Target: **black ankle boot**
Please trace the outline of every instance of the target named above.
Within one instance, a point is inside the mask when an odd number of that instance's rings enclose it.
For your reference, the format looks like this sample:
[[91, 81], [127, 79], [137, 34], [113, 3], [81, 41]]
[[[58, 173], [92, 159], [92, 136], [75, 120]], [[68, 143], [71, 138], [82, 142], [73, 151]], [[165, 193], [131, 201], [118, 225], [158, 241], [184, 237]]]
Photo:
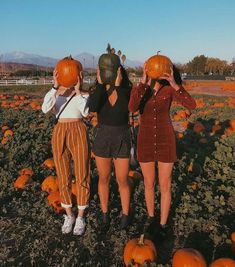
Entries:
[[160, 242], [161, 240], [161, 242], [164, 241], [166, 238], [169, 230], [169, 226], [167, 224], [161, 225], [160, 223], [159, 228], [157, 234], [157, 236]]
[[110, 218], [108, 212], [104, 213], [102, 211], [101, 218], [101, 229], [104, 230], [108, 230], [108, 229], [110, 225]]
[[146, 234], [148, 235], [146, 236], [152, 236], [154, 235], [157, 228], [158, 228], [158, 224], [156, 218], [153, 216], [149, 216], [145, 222], [144, 224], [144, 228], [143, 232]]
[[130, 215], [128, 215], [122, 214], [120, 224], [120, 229], [122, 230], [127, 228], [130, 224], [131, 218], [130, 220]]

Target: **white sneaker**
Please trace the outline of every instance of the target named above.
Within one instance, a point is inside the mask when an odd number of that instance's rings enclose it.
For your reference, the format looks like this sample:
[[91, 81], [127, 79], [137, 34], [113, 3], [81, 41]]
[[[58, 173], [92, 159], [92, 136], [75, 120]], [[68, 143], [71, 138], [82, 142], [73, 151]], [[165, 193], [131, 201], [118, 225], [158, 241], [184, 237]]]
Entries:
[[85, 221], [83, 217], [78, 216], [76, 220], [76, 222], [73, 230], [73, 234], [76, 235], [82, 235], [84, 233], [85, 229]]
[[70, 216], [64, 215], [64, 219], [65, 217], [64, 223], [62, 227], [62, 233], [65, 234], [70, 233], [72, 230], [73, 225], [75, 221], [75, 219], [74, 215], [68, 215]]

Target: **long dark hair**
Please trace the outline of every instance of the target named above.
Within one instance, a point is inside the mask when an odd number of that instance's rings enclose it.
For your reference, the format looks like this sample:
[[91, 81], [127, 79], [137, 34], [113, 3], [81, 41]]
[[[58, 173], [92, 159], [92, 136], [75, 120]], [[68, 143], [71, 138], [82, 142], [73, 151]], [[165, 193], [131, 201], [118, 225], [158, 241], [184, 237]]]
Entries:
[[[120, 87], [131, 90], [131, 89], [133, 85], [131, 81], [129, 79], [128, 74], [125, 68], [121, 65], [120, 64], [121, 76], [122, 74], [122, 79]], [[95, 89], [98, 84], [98, 81], [96, 77], [94, 84], [91, 85], [88, 90], [91, 95], [92, 93]]]
[[[153, 89], [155, 85], [156, 81], [157, 82], [162, 86], [159, 88], [170, 85], [170, 84], [167, 80], [163, 79], [159, 79], [157, 80], [152, 80], [150, 87], [148, 87], [143, 96], [141, 100], [140, 99], [139, 110], [140, 114], [143, 114], [144, 110], [144, 108], [147, 102], [151, 97], [153, 94]], [[181, 76], [179, 71], [175, 65], [173, 65], [173, 75], [175, 80], [178, 85], [181, 85], [182, 83], [182, 81]]]

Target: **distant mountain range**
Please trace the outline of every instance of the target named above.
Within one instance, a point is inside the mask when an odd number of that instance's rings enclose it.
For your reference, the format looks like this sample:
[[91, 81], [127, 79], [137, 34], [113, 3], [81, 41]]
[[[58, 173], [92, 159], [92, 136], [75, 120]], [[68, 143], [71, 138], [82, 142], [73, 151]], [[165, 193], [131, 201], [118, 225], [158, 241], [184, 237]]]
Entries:
[[[0, 56], [0, 62], [9, 63], [33, 64], [36, 65], [48, 67], [54, 67], [56, 63], [59, 59], [33, 54], [26, 53], [22, 52], [10, 52], [12, 53], [8, 53], [2, 54]], [[71, 55], [82, 63], [84, 68], [96, 68], [96, 67], [98, 63], [99, 56], [96, 56], [85, 52], [74, 56], [75, 55]], [[127, 59], [124, 63], [125, 66], [130, 67], [138, 67], [143, 65], [143, 63], [141, 62]]]

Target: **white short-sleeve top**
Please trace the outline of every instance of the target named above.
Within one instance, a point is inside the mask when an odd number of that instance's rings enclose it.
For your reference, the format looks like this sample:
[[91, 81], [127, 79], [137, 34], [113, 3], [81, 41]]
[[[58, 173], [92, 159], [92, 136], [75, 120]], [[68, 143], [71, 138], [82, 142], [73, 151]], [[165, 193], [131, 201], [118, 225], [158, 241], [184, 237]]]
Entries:
[[[63, 111], [60, 116], [60, 118], [79, 118], [86, 117], [88, 114], [89, 110], [87, 104], [88, 99], [89, 95], [87, 94], [78, 94], [80, 95], [75, 95], [68, 104]], [[45, 113], [49, 112], [54, 106], [55, 108], [56, 118], [60, 112], [63, 108], [66, 103], [70, 98], [71, 96], [67, 97], [61, 96], [56, 95], [56, 90], [52, 88], [45, 96], [44, 99], [42, 106], [42, 111]]]

